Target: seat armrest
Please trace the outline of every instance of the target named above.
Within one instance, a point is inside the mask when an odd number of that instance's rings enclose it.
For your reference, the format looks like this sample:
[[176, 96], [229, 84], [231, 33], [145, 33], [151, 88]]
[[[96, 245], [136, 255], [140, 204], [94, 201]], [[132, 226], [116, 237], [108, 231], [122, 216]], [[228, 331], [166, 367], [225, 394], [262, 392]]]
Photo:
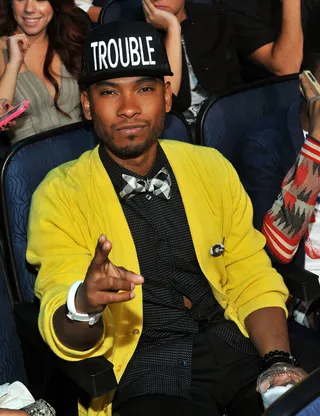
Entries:
[[316, 299], [320, 297], [320, 291], [319, 276], [306, 270], [301, 268], [294, 264], [290, 263], [291, 264], [280, 264], [274, 266], [277, 270], [282, 276], [289, 290], [290, 295], [304, 301], [310, 301]]
[[103, 357], [96, 357], [75, 362], [66, 361], [56, 356], [44, 342], [39, 332], [37, 322], [38, 320], [39, 306], [32, 303], [20, 303], [15, 306], [14, 312], [17, 330], [20, 339], [23, 346], [29, 344], [31, 348], [36, 350], [44, 356], [48, 356], [50, 360], [54, 360], [54, 362], [60, 369], [64, 373], [88, 394], [91, 398], [95, 398], [115, 389], [117, 385], [116, 379], [113, 370], [113, 364]]

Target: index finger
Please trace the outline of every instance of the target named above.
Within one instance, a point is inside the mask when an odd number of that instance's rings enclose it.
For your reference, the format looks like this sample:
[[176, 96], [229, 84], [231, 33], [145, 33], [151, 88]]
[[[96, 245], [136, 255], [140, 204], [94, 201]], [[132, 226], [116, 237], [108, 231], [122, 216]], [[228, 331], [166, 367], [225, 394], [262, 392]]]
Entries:
[[126, 269], [122, 267], [117, 267], [118, 270], [120, 274], [120, 278], [124, 279], [130, 282], [134, 283], [134, 285], [140, 285], [144, 283], [144, 278], [140, 275]]

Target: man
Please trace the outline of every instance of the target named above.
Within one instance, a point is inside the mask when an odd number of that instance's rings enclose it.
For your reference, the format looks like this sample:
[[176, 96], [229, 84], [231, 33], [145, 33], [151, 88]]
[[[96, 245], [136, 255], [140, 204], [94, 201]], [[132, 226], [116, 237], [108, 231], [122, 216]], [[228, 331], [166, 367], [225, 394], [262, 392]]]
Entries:
[[[96, 132], [102, 142], [97, 148], [50, 172], [34, 194], [30, 214], [27, 260], [39, 270], [35, 291], [40, 300], [39, 328], [42, 336], [56, 354], [70, 361], [103, 355], [112, 362], [119, 385], [116, 391], [93, 401], [87, 414], [149, 415], [221, 415], [225, 408], [240, 415], [260, 415], [262, 411], [260, 399], [255, 389], [259, 362], [265, 369], [276, 362], [298, 363], [291, 353], [287, 332], [285, 303], [288, 293], [281, 276], [276, 273], [263, 249], [266, 240], [253, 228], [251, 205], [231, 165], [215, 150], [177, 142], [157, 140], [163, 128], [165, 114], [171, 108], [171, 88], [162, 78], [171, 75], [164, 44], [158, 32], [149, 24], [133, 22], [117, 22], [91, 30], [85, 45], [82, 103], [85, 117], [93, 121]], [[316, 352], [308, 356], [316, 359], [320, 355]]]
[[165, 79], [170, 81], [173, 94], [173, 109], [184, 113], [185, 117], [190, 125], [195, 125], [197, 115], [205, 99], [212, 95], [224, 92], [242, 84], [239, 61], [236, 52], [233, 32], [230, 20], [224, 9], [215, 4], [193, 4], [184, 0], [142, 0], [143, 9], [146, 17], [146, 21], [152, 24], [156, 28], [163, 31], [165, 35], [166, 48], [170, 64], [174, 75]]
[[301, 3], [309, 7], [310, 2], [301, 0], [232, 0], [226, 4], [232, 18], [238, 53], [241, 59], [242, 71], [242, 75], [245, 81], [249, 82], [269, 77], [299, 72], [301, 66], [303, 55], [303, 34], [301, 16]]

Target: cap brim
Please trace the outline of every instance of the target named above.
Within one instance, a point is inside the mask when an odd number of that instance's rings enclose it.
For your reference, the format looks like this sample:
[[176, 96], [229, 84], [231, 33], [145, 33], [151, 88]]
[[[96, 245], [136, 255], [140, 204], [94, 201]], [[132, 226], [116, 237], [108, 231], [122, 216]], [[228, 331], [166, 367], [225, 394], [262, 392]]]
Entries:
[[118, 70], [112, 71], [111, 69], [108, 73], [104, 72], [97, 73], [93, 75], [92, 74], [88, 75], [84, 75], [79, 78], [78, 85], [89, 86], [103, 80], [119, 78], [130, 77], [143, 76], [150, 77], [161, 78], [165, 76], [173, 76], [174, 74], [169, 70], [165, 70], [159, 71], [159, 69], [145, 68], [140, 68], [134, 69], [130, 68], [130, 71]]

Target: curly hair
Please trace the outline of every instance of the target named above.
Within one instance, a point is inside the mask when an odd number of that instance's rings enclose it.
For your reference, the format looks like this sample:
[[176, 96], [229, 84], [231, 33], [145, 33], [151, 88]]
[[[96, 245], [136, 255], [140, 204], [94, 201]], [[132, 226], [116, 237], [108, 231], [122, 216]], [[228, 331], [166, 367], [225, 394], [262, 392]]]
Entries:
[[[44, 61], [43, 72], [46, 79], [53, 85], [55, 90], [54, 101], [55, 108], [61, 113], [68, 116], [58, 105], [58, 101], [60, 94], [60, 87], [53, 73], [52, 67], [52, 63], [55, 53], [59, 55], [66, 68], [73, 77], [78, 79], [81, 73], [84, 41], [90, 28], [89, 19], [83, 11], [75, 6], [74, 0], [67, 0], [63, 1], [55, 0], [48, 0], [52, 7], [54, 12], [52, 19], [48, 25], [47, 29], [48, 39], [48, 47]], [[0, 36], [8, 36], [16, 30], [17, 26], [13, 13], [10, 0], [0, 0]]]

